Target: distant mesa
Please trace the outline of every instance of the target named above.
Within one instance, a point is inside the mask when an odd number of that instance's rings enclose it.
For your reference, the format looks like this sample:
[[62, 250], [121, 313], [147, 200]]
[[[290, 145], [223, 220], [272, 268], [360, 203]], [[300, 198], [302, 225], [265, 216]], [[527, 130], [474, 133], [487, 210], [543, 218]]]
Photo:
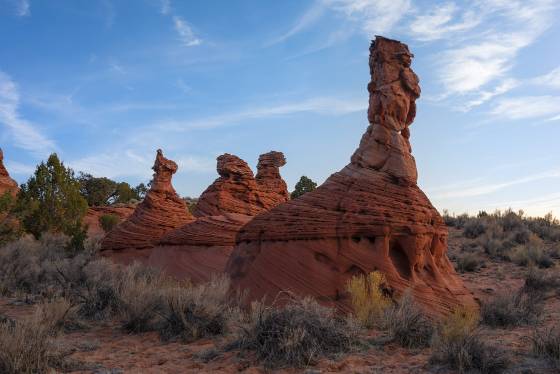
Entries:
[[160, 241], [159, 245], [153, 249], [148, 263], [178, 278], [188, 278], [195, 283], [209, 280], [212, 274], [223, 273], [230, 254], [235, 244], [238, 231], [256, 215], [287, 201], [289, 197], [286, 184], [280, 174], [279, 168], [287, 163], [282, 152], [273, 151], [259, 156], [258, 170], [256, 178], [245, 161], [234, 155], [224, 154], [217, 158], [217, 169], [219, 176], [200, 196], [194, 213], [198, 219], [166, 234]]
[[420, 94], [419, 79], [410, 67], [413, 55], [404, 43], [377, 36], [371, 45], [369, 62], [371, 78], [368, 88], [369, 94], [368, 127], [348, 165], [328, 178], [323, 185], [297, 199], [291, 200], [255, 217], [241, 229], [236, 239], [236, 245], [227, 265], [227, 271], [233, 280], [233, 286], [248, 290], [250, 299], [254, 300], [267, 296], [271, 301], [280, 291], [289, 291], [299, 295], [311, 295], [323, 302], [346, 310], [350, 308], [346, 282], [353, 276], [379, 270], [386, 275], [388, 283], [398, 296], [408, 288], [422, 307], [434, 313], [445, 314], [459, 305], [476, 306], [473, 296], [464, 286], [447, 257], [447, 229], [440, 215], [417, 185], [417, 172], [414, 158], [411, 153], [410, 130], [416, 111], [416, 100]]
[[0, 196], [5, 195], [3, 194], [8, 193], [15, 197], [19, 190], [18, 184], [15, 180], [11, 178], [8, 172], [3, 163], [4, 156], [1, 147], [0, 150]]
[[175, 162], [164, 157], [162, 151], [158, 150], [153, 168], [154, 172], [151, 187], [143, 201], [138, 205], [130, 217], [108, 233], [101, 243], [101, 251], [104, 256], [108, 256], [119, 262], [127, 263], [134, 260], [147, 261], [152, 249], [165, 234], [195, 219], [188, 210], [186, 204], [178, 195], [172, 185], [172, 175], [179, 169]]

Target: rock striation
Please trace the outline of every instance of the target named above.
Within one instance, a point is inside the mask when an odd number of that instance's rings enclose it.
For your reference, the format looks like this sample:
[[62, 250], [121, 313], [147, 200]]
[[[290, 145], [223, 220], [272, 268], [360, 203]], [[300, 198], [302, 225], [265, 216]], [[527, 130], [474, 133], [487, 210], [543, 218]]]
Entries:
[[3, 194], [8, 193], [15, 197], [19, 190], [18, 184], [15, 180], [11, 178], [8, 172], [3, 163], [3, 158], [4, 158], [2, 149], [0, 149], [0, 196], [5, 195]]
[[133, 260], [146, 261], [152, 249], [165, 234], [195, 219], [188, 210], [184, 201], [178, 196], [171, 183], [172, 175], [179, 169], [175, 162], [164, 157], [162, 151], [158, 150], [153, 169], [155, 173], [152, 180], [150, 189], [145, 198], [136, 208], [131, 216], [110, 232], [103, 240], [101, 246], [102, 254], [113, 258], [118, 261], [127, 263]]
[[240, 230], [226, 269], [233, 281], [233, 286], [248, 290], [250, 301], [265, 296], [272, 300], [281, 291], [288, 291], [301, 295], [310, 295], [325, 303], [344, 309], [350, 309], [346, 283], [352, 276], [378, 270], [385, 274], [390, 288], [397, 296], [409, 288], [420, 305], [434, 313], [445, 314], [459, 305], [475, 306], [473, 296], [464, 286], [447, 257], [447, 230], [442, 218], [416, 183], [417, 173], [414, 159], [411, 153], [409, 126], [413, 123], [416, 111], [415, 101], [420, 95], [419, 79], [411, 69], [412, 54], [404, 43], [377, 36], [370, 49], [369, 125], [348, 165], [328, 178], [323, 185], [297, 199], [292, 200], [256, 217]]
[[189, 223], [166, 234], [152, 253], [149, 259], [149, 264], [156, 267], [177, 278], [187, 278], [196, 283], [209, 280], [212, 274], [223, 273], [230, 254], [234, 246], [238, 231], [257, 214], [288, 200], [289, 196], [286, 185], [278, 169], [286, 163], [283, 153], [275, 151], [260, 155], [256, 179], [246, 162], [234, 155], [226, 154], [219, 156], [217, 160], [217, 170], [220, 176], [199, 198], [195, 212], [198, 218], [195, 222]]

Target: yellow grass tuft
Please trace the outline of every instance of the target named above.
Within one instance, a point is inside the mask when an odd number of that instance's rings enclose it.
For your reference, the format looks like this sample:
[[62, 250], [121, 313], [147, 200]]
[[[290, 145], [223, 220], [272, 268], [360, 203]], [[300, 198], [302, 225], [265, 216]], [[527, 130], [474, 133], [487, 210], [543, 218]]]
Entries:
[[367, 328], [371, 328], [378, 325], [385, 311], [392, 303], [391, 299], [383, 294], [382, 287], [386, 281], [385, 276], [381, 273], [376, 271], [370, 273], [366, 276], [362, 275], [358, 275], [349, 280], [347, 284], [347, 289], [350, 294], [355, 317], [361, 323]]

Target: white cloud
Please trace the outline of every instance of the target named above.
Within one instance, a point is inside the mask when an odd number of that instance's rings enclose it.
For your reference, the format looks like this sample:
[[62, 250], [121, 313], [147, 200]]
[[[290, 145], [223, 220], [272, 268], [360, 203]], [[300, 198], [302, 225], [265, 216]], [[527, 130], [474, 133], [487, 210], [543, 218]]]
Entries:
[[557, 67], [548, 73], [544, 75], [534, 78], [533, 81], [534, 83], [542, 85], [560, 89], [560, 67]]
[[171, 12], [171, 1], [169, 0], [161, 0], [161, 8], [160, 10], [162, 14], [167, 15]]
[[536, 118], [560, 114], [560, 96], [548, 96], [525, 96], [509, 98], [504, 98], [498, 101], [497, 106], [490, 112], [494, 115], [504, 118], [515, 120], [521, 119]]
[[16, 0], [16, 14], [21, 17], [29, 16], [31, 14], [30, 11], [30, 4], [29, 0]]
[[11, 133], [16, 146], [26, 150], [38, 157], [43, 157], [56, 150], [56, 146], [53, 141], [43, 134], [28, 121], [21, 117], [19, 112], [20, 100], [20, 96], [18, 88], [15, 82], [4, 72], [0, 71], [0, 123], [9, 129]]
[[474, 10], [466, 10], [461, 16], [459, 21], [456, 21], [455, 16], [459, 10], [455, 3], [446, 3], [415, 17], [410, 26], [410, 30], [415, 38], [422, 41], [432, 41], [445, 38], [449, 38], [456, 33], [469, 30], [480, 24], [481, 18]]
[[520, 50], [530, 45], [545, 31], [550, 27], [554, 19], [552, 11], [557, 7], [557, 2], [553, 0], [518, 1], [489, 0], [484, 2], [476, 2], [473, 11], [477, 11], [486, 21], [480, 31], [471, 35], [465, 35], [460, 47], [454, 47], [442, 54], [440, 60], [443, 61], [438, 68], [440, 79], [448, 95], [457, 94], [464, 94], [478, 91], [509, 73]]
[[16, 161], [10, 160], [4, 160], [6, 165], [7, 170], [9, 170], [9, 173], [15, 175], [31, 175], [35, 171], [36, 167], [33, 165], [24, 164]]
[[158, 123], [157, 126], [163, 130], [172, 131], [184, 131], [194, 129], [202, 129], [213, 128], [228, 125], [234, 125], [244, 121], [262, 118], [266, 118], [301, 113], [312, 113], [330, 115], [338, 115], [367, 110], [367, 102], [362, 99], [342, 99], [326, 97], [322, 97], [294, 102], [278, 103], [272, 105], [258, 106], [242, 110], [235, 112], [231, 112], [205, 118], [192, 120], [172, 120]]
[[370, 39], [375, 35], [379, 35], [389, 33], [398, 22], [412, 9], [411, 0], [324, 0], [324, 3], [332, 9], [359, 23], [362, 30]]
[[266, 43], [266, 46], [269, 46], [283, 42], [305, 29], [317, 21], [323, 14], [325, 10], [324, 5], [322, 1], [316, 1], [295, 23], [288, 31], [281, 35]]
[[173, 16], [173, 20], [175, 29], [179, 35], [181, 40], [184, 45], [189, 47], [196, 46], [201, 44], [202, 40], [197, 37], [191, 27], [182, 17], [178, 16]]
[[469, 101], [460, 109], [464, 111], [468, 111], [477, 106], [479, 106], [497, 96], [502, 95], [508, 92], [519, 85], [518, 81], [512, 78], [507, 78], [501, 83], [497, 86], [491, 91], [485, 91], [483, 90], [477, 93], [478, 97], [475, 99]]
[[531, 175], [521, 178], [514, 179], [509, 181], [496, 183], [482, 184], [477, 183], [475, 186], [472, 182], [466, 182], [464, 189], [460, 186], [456, 185], [446, 191], [434, 194], [431, 198], [439, 200], [462, 198], [479, 196], [491, 194], [512, 186], [523, 184], [545, 179], [560, 178], [560, 169], [557, 169]]

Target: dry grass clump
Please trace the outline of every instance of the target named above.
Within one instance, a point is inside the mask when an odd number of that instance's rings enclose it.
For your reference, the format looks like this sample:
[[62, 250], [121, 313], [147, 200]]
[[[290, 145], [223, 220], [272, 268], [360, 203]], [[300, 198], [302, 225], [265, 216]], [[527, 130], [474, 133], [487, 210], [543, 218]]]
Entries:
[[539, 292], [532, 292], [526, 288], [512, 294], [505, 294], [499, 295], [488, 301], [482, 304], [481, 314], [483, 323], [492, 327], [506, 327], [523, 325], [536, 323], [542, 311], [542, 300]]
[[443, 364], [462, 373], [466, 372], [497, 373], [502, 371], [507, 368], [509, 361], [504, 352], [483, 342], [477, 328], [479, 320], [479, 313], [475, 310], [463, 308], [458, 308], [450, 315], [440, 323], [434, 336], [432, 342], [432, 354], [430, 360], [432, 364]]
[[160, 330], [161, 337], [165, 340], [179, 338], [184, 341], [191, 341], [205, 337], [220, 335], [226, 332], [230, 321], [235, 312], [235, 308], [229, 302], [228, 293], [230, 286], [230, 281], [226, 276], [214, 277], [210, 282], [198, 285], [180, 284], [166, 288], [161, 293], [163, 310], [160, 314], [163, 320]]
[[350, 294], [354, 315], [359, 322], [366, 328], [371, 328], [379, 324], [387, 308], [392, 305], [392, 300], [384, 294], [383, 289], [386, 283], [385, 277], [382, 273], [375, 271], [366, 276], [362, 275], [358, 275], [353, 277], [348, 281], [347, 290]]
[[243, 324], [233, 345], [243, 352], [250, 351], [255, 353], [258, 359], [267, 368], [296, 367], [306, 367], [313, 364], [321, 357], [331, 357], [350, 351], [357, 342], [357, 331], [356, 324], [351, 320], [335, 315], [332, 309], [321, 306], [314, 300], [310, 298], [299, 300], [293, 300], [283, 307], [267, 306], [261, 302], [254, 302], [248, 320]]
[[556, 368], [560, 368], [560, 328], [557, 327], [546, 330], [537, 330], [534, 334], [532, 338], [532, 348], [533, 352], [536, 356], [544, 358], [550, 361]]
[[69, 303], [63, 299], [58, 299], [41, 305], [32, 316], [20, 320], [0, 319], [0, 373], [12, 374], [29, 373], [40, 373], [47, 372], [52, 367], [58, 367], [63, 363], [62, 356], [53, 341], [53, 337], [63, 328], [70, 309]]
[[38, 317], [50, 330], [54, 335], [59, 331], [74, 331], [84, 327], [78, 316], [76, 307], [71, 304], [70, 301], [63, 297], [59, 297], [43, 303], [39, 305], [36, 312]]
[[140, 265], [136, 263], [124, 269], [121, 281], [119, 293], [119, 314], [122, 322], [122, 326], [125, 331], [135, 333], [147, 331], [151, 330], [155, 328], [154, 323], [163, 304], [163, 298], [161, 290], [166, 286], [164, 278], [158, 273], [148, 271]]
[[415, 303], [413, 298], [410, 292], [406, 292], [397, 304], [387, 309], [384, 316], [384, 327], [386, 328], [393, 340], [403, 347], [410, 348], [421, 348], [429, 346], [434, 330], [433, 322], [425, 316]]

